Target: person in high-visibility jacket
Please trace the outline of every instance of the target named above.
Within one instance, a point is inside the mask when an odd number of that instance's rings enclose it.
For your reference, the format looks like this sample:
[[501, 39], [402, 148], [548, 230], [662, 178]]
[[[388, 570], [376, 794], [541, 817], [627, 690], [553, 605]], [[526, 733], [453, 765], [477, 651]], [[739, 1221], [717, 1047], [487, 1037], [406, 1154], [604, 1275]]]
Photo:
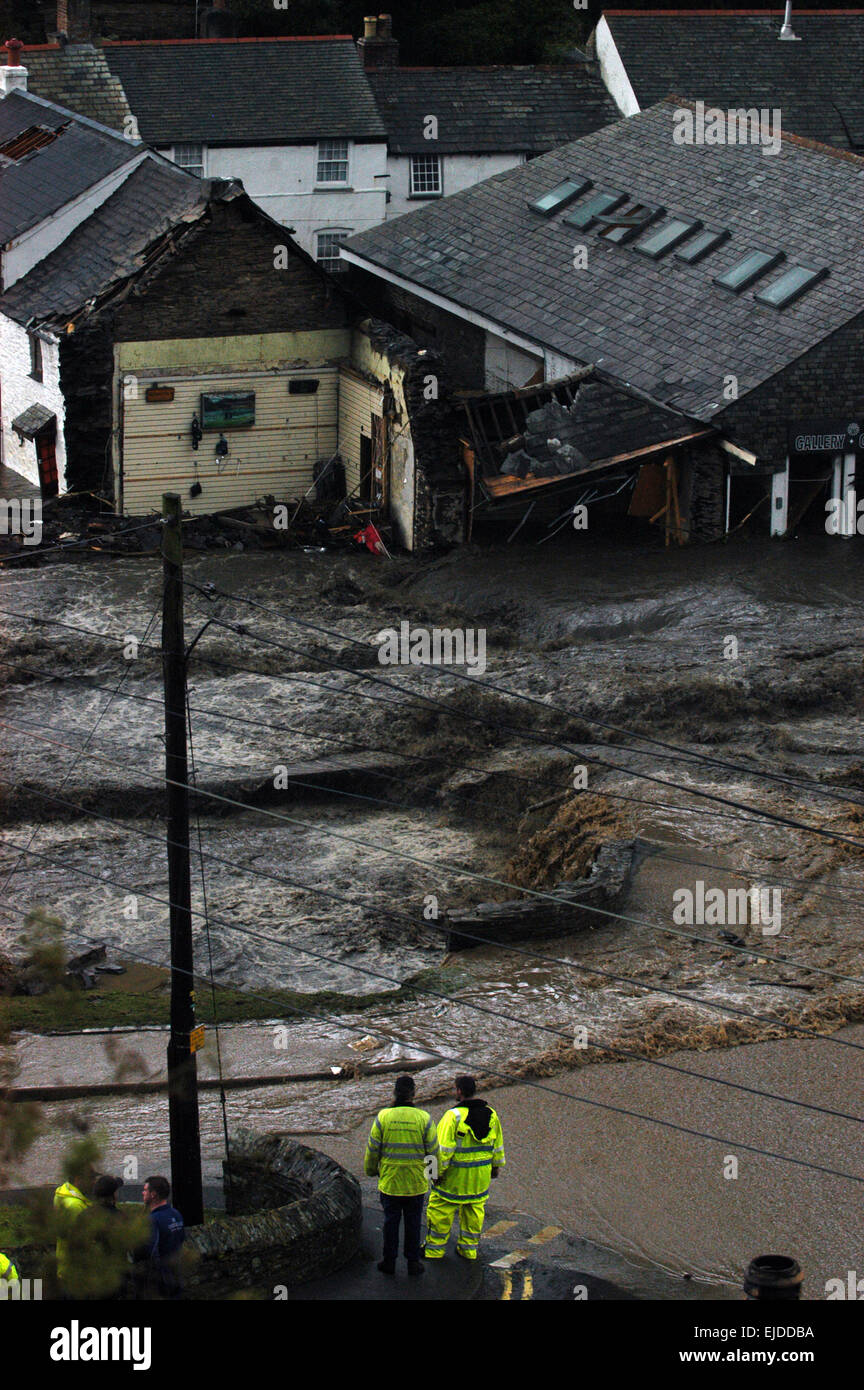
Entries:
[[17, 1270], [10, 1258], [0, 1251], [0, 1281], [5, 1281], [8, 1283], [18, 1282], [19, 1278]]
[[458, 1212], [459, 1224], [456, 1253], [466, 1260], [476, 1260], [491, 1179], [496, 1177], [505, 1163], [502, 1127], [497, 1113], [481, 1098], [476, 1096], [476, 1082], [472, 1076], [459, 1076], [455, 1083], [458, 1104], [445, 1113], [438, 1125], [439, 1173], [430, 1195], [427, 1212], [426, 1260], [443, 1257], [454, 1218]]
[[372, 1124], [364, 1159], [364, 1171], [367, 1176], [378, 1176], [380, 1200], [384, 1211], [383, 1258], [377, 1267], [382, 1273], [393, 1274], [398, 1253], [400, 1223], [404, 1217], [404, 1252], [410, 1275], [423, 1274], [421, 1255], [421, 1229], [424, 1198], [429, 1188], [429, 1179], [437, 1170], [438, 1144], [435, 1125], [427, 1111], [414, 1107], [415, 1084], [410, 1074], [396, 1079], [393, 1106], [381, 1110]]
[[79, 1173], [72, 1173], [69, 1178], [55, 1190], [53, 1201], [58, 1235], [56, 1247], [57, 1277], [69, 1293], [69, 1281], [73, 1276], [69, 1243], [69, 1236], [73, 1224], [79, 1215], [91, 1206], [91, 1202], [83, 1190], [92, 1186], [93, 1175], [91, 1171], [86, 1170]]

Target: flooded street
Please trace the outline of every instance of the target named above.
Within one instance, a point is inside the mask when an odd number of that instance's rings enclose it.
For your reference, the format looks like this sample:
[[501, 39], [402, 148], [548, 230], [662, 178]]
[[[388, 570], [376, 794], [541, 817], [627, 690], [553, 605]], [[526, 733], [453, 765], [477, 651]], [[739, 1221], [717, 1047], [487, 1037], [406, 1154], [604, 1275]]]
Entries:
[[[765, 1091], [855, 1116], [861, 1112], [864, 1002], [864, 744], [861, 731], [862, 611], [859, 547], [823, 539], [652, 551], [566, 537], [547, 544], [475, 545], [429, 563], [330, 553], [186, 555], [186, 639], [195, 641], [188, 677], [194, 764], [192, 887], [199, 993], [210, 995], [206, 979], [253, 993], [274, 1022], [223, 1027], [224, 1075], [261, 1076], [422, 1059], [417, 1096], [443, 1109], [454, 1067], [483, 1076], [508, 1126], [507, 1200], [609, 1247], [675, 1272], [734, 1282], [759, 1246], [792, 1248], [816, 1283], [854, 1267], [862, 1237], [857, 1184], [746, 1152], [745, 1144], [861, 1176], [857, 1123], [765, 1097]], [[111, 962], [168, 965], [160, 637], [161, 569], [158, 558], [96, 559], [5, 570], [0, 581], [2, 790], [0, 950], [14, 956], [26, 911], [39, 904], [64, 920], [70, 954], [105, 941]], [[361, 1076], [228, 1091], [228, 1123], [304, 1134], [357, 1171], [363, 1126], [389, 1093], [390, 1078]], [[601, 845], [625, 844], [631, 865], [622, 899], [580, 929], [448, 951], [446, 914], [483, 902], [535, 901], [588, 874]], [[46, 1115], [61, 1122], [33, 1146], [20, 1180], [50, 1182], [73, 1108], [106, 1133], [106, 1160], [165, 1166], [167, 1098], [150, 1094], [46, 1103]], [[165, 1036], [143, 1031], [106, 1039], [19, 1037], [19, 1086], [159, 1078]], [[381, 666], [376, 638], [407, 620], [414, 626], [484, 629], [487, 667], [472, 686], [447, 667]], [[686, 918], [679, 904], [712, 888], [728, 903], [753, 886], [775, 896], [775, 918]], [[223, 1149], [218, 1091], [200, 1098], [206, 1174], [216, 1178]], [[719, 1136], [719, 1144], [530, 1088], [531, 1082]], [[660, 1061], [751, 1089], [709, 1083], [654, 1064]], [[200, 1074], [216, 1075], [213, 1028]], [[738, 1178], [724, 1178], [723, 1156], [738, 1154]]]

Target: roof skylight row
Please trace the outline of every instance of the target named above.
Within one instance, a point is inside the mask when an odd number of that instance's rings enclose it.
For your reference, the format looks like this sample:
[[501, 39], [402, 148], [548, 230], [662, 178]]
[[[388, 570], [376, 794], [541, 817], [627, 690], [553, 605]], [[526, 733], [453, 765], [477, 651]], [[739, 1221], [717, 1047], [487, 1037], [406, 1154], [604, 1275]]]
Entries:
[[[562, 219], [565, 224], [585, 231], [596, 225], [599, 237], [616, 244], [634, 243], [634, 250], [654, 260], [659, 260], [674, 250], [676, 258], [688, 264], [698, 264], [731, 238], [729, 229], [704, 227], [702, 220], [673, 216], [662, 226], [643, 236], [647, 229], [665, 215], [666, 208], [656, 205], [635, 203], [625, 212], [621, 208], [630, 201], [631, 195], [619, 190], [595, 191], [589, 199]], [[754, 299], [779, 310], [792, 303], [831, 273], [827, 268], [790, 266], [777, 280], [755, 293]], [[714, 283], [737, 295], [785, 261], [785, 253], [753, 250], [723, 273], [714, 277]], [[563, 210], [593, 186], [592, 180], [574, 175], [528, 205], [530, 209], [546, 218]]]

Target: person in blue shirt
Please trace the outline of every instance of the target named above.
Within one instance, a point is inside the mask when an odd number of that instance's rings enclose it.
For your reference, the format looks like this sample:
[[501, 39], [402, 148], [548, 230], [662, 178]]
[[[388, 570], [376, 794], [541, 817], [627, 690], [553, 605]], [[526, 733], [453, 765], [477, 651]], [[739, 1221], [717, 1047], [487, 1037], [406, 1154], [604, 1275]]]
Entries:
[[176, 1299], [182, 1295], [182, 1284], [180, 1272], [180, 1258], [185, 1235], [182, 1215], [169, 1202], [170, 1184], [164, 1176], [156, 1175], [146, 1179], [142, 1194], [143, 1203], [150, 1218], [150, 1230], [148, 1240], [135, 1251], [135, 1262], [146, 1267], [144, 1281], [148, 1290], [148, 1296], [166, 1299]]

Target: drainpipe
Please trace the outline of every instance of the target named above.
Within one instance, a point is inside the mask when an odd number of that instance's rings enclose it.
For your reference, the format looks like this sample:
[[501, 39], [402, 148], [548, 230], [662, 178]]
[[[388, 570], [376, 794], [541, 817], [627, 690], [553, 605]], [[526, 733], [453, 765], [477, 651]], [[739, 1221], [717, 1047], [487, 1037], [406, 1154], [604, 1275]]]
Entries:
[[792, 12], [792, 0], [786, 0], [784, 20], [779, 36], [779, 40], [792, 41], [800, 41], [799, 37], [793, 32], [791, 20]]
[[789, 478], [790, 470], [790, 460], [787, 454], [784, 471], [772, 474], [771, 487], [771, 501], [770, 534], [773, 538], [785, 536], [787, 529]]

